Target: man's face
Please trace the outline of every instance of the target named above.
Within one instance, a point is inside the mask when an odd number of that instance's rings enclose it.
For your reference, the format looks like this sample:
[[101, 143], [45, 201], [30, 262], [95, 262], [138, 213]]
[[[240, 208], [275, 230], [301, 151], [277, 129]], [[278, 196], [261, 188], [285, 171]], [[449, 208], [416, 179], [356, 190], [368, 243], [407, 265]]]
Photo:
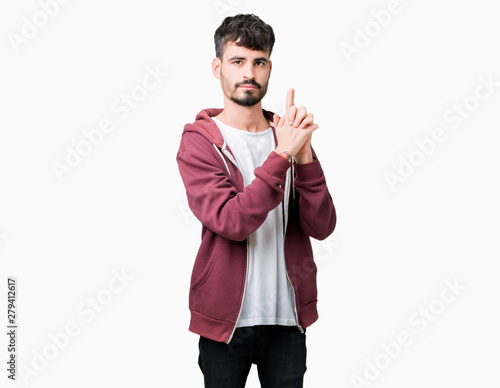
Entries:
[[251, 50], [247, 48], [235, 45], [232, 41], [226, 45], [220, 67], [220, 77], [222, 89], [226, 97], [241, 106], [253, 106], [260, 102], [267, 92], [272, 64], [269, 59], [269, 52]]

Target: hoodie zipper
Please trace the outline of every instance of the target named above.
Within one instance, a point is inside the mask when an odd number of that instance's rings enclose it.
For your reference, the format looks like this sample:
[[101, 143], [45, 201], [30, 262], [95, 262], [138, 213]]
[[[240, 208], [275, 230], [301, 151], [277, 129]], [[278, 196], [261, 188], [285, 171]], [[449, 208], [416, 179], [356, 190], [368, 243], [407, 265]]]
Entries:
[[236, 327], [237, 324], [242, 311], [243, 304], [245, 296], [247, 283], [246, 279], [248, 274], [248, 268], [249, 264], [248, 255], [248, 238], [246, 241], [246, 268], [244, 286], [243, 294], [239, 308], [239, 310], [237, 318], [230, 336], [227, 342], [228, 345], [229, 343], [233, 337]]
[[[239, 308], [237, 318], [230, 336], [226, 343], [229, 344], [234, 335], [239, 318], [241, 314], [247, 286], [247, 279], [249, 263], [248, 256], [249, 249], [248, 244], [248, 237], [246, 240], [246, 267], [244, 285], [243, 294]], [[226, 148], [227, 144], [226, 144], [225, 139], [222, 147], [222, 151], [226, 156], [236, 167], [241, 175], [241, 171], [236, 160]], [[230, 176], [231, 178], [231, 174], [229, 168], [223, 156], [215, 144], [213, 144], [214, 146], [219, 152], [224, 162]]]
[[[290, 180], [292, 182], [285, 182], [286, 186], [285, 195], [285, 221], [283, 237], [283, 244], [285, 244], [286, 233], [286, 229], [288, 225], [288, 218], [289, 196], [289, 187], [292, 186], [292, 198], [293, 196], [292, 206], [295, 207], [295, 199], [294, 176], [294, 170], [293, 166], [294, 158], [292, 157], [291, 175], [289, 169], [287, 172], [286, 181]], [[288, 273], [288, 268], [286, 264], [286, 258], [285, 260], [285, 270], [287, 277], [287, 279], [291, 287], [293, 292], [294, 304], [294, 309], [296, 320], [297, 325], [300, 332], [303, 333], [305, 332], [299, 322], [297, 307], [296, 293]], [[284, 251], [284, 245], [283, 247], [283, 253]]]
[[[287, 278], [290, 283], [293, 293], [295, 303], [294, 306], [294, 310], [297, 324], [298, 328], [301, 333], [304, 333], [304, 331], [302, 327], [299, 323], [297, 307], [297, 302], [294, 288], [288, 275], [288, 270], [289, 269], [285, 268], [286, 270]], [[286, 263], [285, 261], [285, 265], [286, 267]]]

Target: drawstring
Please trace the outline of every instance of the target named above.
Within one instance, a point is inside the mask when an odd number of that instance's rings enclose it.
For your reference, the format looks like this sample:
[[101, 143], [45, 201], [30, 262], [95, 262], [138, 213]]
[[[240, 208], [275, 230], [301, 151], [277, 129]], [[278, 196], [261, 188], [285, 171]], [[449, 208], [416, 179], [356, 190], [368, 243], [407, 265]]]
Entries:
[[221, 157], [225, 165], [230, 177], [231, 177], [231, 174], [226, 161], [218, 147], [213, 143], [212, 144], [217, 151]]

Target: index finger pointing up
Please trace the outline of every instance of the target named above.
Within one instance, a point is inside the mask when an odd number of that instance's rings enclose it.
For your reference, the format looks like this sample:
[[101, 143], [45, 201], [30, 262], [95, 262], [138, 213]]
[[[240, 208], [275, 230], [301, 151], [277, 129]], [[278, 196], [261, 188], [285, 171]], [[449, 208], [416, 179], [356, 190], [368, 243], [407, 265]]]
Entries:
[[291, 89], [288, 89], [286, 101], [286, 112], [288, 112], [290, 108], [294, 105], [294, 95], [295, 91], [293, 88], [289, 88]]

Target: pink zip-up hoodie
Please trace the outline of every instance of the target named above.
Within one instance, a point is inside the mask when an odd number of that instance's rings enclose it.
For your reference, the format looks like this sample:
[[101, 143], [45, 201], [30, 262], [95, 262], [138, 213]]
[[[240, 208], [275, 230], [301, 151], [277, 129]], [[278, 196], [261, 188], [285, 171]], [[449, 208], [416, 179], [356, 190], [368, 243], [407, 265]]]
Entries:
[[[245, 187], [234, 156], [224, 140], [221, 133], [212, 117], [217, 116], [223, 109], [204, 109], [197, 115], [194, 123], [186, 124], [183, 131], [177, 156], [178, 167], [184, 184], [190, 209], [202, 224], [201, 242], [193, 268], [189, 296], [189, 307], [191, 314], [189, 330], [200, 335], [216, 341], [229, 343], [233, 336], [241, 308], [246, 284], [247, 260], [247, 239], [265, 220], [269, 211], [282, 204], [284, 212], [284, 250], [287, 273], [294, 290], [297, 320], [300, 331], [318, 320], [317, 304], [316, 265], [314, 261], [310, 237], [321, 240], [332, 234], [336, 224], [336, 211], [319, 161], [313, 149], [313, 161], [305, 164], [292, 163], [275, 152], [271, 152], [263, 164], [254, 171], [255, 179]], [[273, 113], [263, 109], [263, 115], [273, 123]]]

